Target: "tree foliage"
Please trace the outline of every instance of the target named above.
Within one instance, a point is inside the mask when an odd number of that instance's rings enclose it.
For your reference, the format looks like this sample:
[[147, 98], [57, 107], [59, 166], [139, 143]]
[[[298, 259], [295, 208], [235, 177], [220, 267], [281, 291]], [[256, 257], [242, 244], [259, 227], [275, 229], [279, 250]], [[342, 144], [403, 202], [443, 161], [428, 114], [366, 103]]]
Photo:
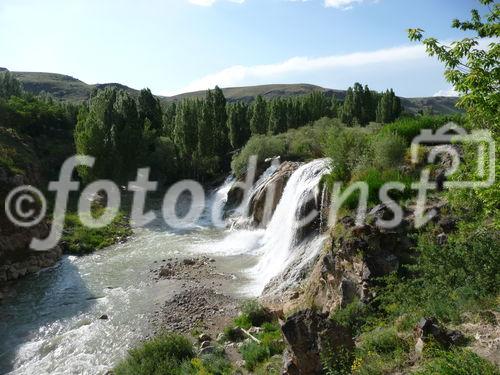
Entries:
[[458, 105], [467, 110], [477, 127], [498, 128], [500, 121], [500, 46], [498, 39], [500, 35], [499, 21], [500, 17], [500, 4], [492, 0], [479, 0], [480, 4], [487, 8], [486, 14], [482, 16], [479, 11], [475, 9], [471, 10], [471, 19], [466, 21], [453, 20], [452, 27], [463, 31], [472, 33], [473, 37], [468, 37], [446, 44], [441, 43], [438, 39], [431, 37], [423, 38], [424, 30], [417, 28], [409, 29], [408, 34], [410, 39], [414, 41], [421, 41], [425, 46], [428, 54], [436, 57], [445, 64], [446, 69], [445, 74], [446, 78], [460, 95]]

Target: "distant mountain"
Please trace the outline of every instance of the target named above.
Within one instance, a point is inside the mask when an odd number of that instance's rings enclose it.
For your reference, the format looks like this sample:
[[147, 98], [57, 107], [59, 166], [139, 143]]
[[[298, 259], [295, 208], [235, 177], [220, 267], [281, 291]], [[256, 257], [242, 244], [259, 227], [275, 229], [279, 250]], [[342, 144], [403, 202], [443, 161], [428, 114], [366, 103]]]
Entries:
[[[26, 72], [12, 72], [22, 83], [25, 90], [34, 94], [46, 92], [58, 99], [74, 102], [80, 102], [89, 98], [93, 90], [108, 87], [114, 87], [125, 90], [136, 96], [139, 91], [118, 83], [108, 83], [91, 85], [70, 76], [52, 73]], [[271, 84], [254, 86], [224, 88], [223, 92], [229, 102], [239, 101], [250, 102], [259, 94], [268, 99], [278, 97], [289, 97], [307, 94], [313, 91], [323, 91], [329, 96], [334, 95], [341, 100], [345, 97], [345, 90], [328, 89], [318, 86], [307, 84]], [[448, 97], [426, 97], [422, 98], [402, 98], [403, 107], [409, 112], [416, 113], [422, 110], [438, 114], [451, 114], [460, 112], [455, 106], [458, 98]], [[203, 98], [207, 91], [196, 91], [169, 97], [158, 96], [162, 102], [178, 101], [187, 98]], [[6, 69], [0, 67], [0, 71]]]

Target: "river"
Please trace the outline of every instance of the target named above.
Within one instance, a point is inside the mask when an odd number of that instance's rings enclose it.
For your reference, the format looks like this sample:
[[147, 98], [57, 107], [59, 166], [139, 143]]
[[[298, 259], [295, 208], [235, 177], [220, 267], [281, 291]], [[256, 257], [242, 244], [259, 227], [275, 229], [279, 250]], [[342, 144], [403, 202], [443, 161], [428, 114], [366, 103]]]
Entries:
[[[307, 249], [309, 258], [320, 250], [321, 242], [316, 238], [302, 246], [295, 246], [290, 218], [294, 217], [302, 200], [316, 187], [328, 161], [321, 160], [304, 165], [292, 176], [267, 230], [263, 229], [239, 229], [215, 228], [206, 214], [196, 229], [182, 232], [171, 230], [159, 219], [144, 228], [137, 229], [130, 240], [84, 257], [66, 256], [55, 266], [16, 282], [16, 294], [8, 297], [0, 304], [0, 374], [104, 374], [126, 355], [127, 350], [151, 332], [149, 317], [161, 303], [174, 295], [179, 288], [175, 281], [154, 282], [150, 271], [154, 264], [168, 258], [205, 255], [222, 259], [222, 271], [234, 274], [235, 278], [226, 293], [235, 296], [258, 296], [266, 283], [293, 261], [292, 248]], [[228, 180], [214, 196], [227, 193]], [[277, 251], [277, 262], [271, 263], [272, 251]], [[98, 319], [103, 315], [109, 315], [107, 320]], [[296, 257], [305, 255], [298, 250]]]

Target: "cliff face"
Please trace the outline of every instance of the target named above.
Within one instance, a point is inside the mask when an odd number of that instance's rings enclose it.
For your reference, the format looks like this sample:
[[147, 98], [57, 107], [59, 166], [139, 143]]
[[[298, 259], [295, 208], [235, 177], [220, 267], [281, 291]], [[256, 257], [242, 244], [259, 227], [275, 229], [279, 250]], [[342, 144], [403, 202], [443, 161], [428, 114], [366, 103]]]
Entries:
[[[43, 252], [29, 250], [29, 246], [33, 237], [44, 238], [48, 235], [50, 229], [47, 221], [43, 220], [40, 224], [30, 228], [23, 228], [15, 225], [7, 218], [5, 210], [0, 210], [0, 283], [17, 279], [28, 274], [36, 272], [43, 268], [54, 265], [61, 256], [62, 252], [59, 247]], [[0, 198], [3, 203], [9, 192], [16, 187], [23, 185], [41, 186], [41, 168], [28, 140], [18, 137], [15, 133], [2, 132], [0, 140], [0, 147], [5, 155], [10, 156], [4, 163], [0, 164]]]

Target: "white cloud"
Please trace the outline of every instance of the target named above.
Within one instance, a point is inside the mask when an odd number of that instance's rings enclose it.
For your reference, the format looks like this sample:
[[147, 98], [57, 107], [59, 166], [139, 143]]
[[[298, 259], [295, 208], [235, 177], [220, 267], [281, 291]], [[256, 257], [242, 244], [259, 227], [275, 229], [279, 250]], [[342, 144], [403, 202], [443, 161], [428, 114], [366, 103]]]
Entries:
[[[339, 9], [346, 10], [352, 9], [355, 4], [359, 4], [364, 2], [368, 0], [324, 0], [324, 6], [326, 7], [330, 7]], [[371, 0], [372, 3], [376, 3], [380, 0]]]
[[441, 96], [446, 97], [458, 97], [459, 95], [459, 93], [455, 90], [452, 88], [450, 88], [446, 90], [440, 90], [433, 95], [435, 97]]
[[[190, 3], [195, 5], [209, 7], [215, 4], [218, 0], [188, 0], [189, 2]], [[242, 4], [246, 1], [244, 0], [227, 0], [227, 1], [239, 4]]]
[[312, 74], [327, 71], [334, 71], [338, 73], [358, 67], [370, 66], [378, 64], [396, 64], [407, 61], [414, 61], [428, 58], [424, 48], [421, 44], [412, 46], [402, 46], [367, 52], [363, 52], [314, 58], [304, 57], [294, 57], [280, 63], [249, 66], [240, 65], [232, 66], [201, 78], [192, 82], [185, 87], [174, 92], [164, 93], [166, 95], [207, 89], [216, 86], [227, 87], [245, 85], [263, 81], [267, 82], [280, 80], [286, 76], [308, 73]]

